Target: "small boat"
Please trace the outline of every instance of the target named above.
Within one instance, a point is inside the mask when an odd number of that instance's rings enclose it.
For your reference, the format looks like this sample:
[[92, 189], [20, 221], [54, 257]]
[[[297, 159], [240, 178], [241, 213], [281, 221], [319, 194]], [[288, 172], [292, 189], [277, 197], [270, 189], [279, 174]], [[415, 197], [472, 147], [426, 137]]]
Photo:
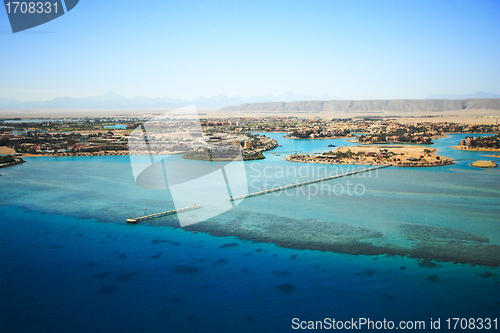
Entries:
[[326, 147], [336, 147], [336, 145], [330, 144]]

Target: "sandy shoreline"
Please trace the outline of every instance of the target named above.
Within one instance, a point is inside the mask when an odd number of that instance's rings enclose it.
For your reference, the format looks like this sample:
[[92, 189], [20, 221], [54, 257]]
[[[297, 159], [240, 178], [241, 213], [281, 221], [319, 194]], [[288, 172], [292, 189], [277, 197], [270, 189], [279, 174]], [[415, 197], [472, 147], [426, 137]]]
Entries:
[[[19, 156], [22, 157], [73, 157], [96, 156], [118, 156], [139, 155], [149, 155], [149, 152], [140, 152], [142, 153], [135, 152], [131, 154], [127, 151], [118, 151], [120, 152], [112, 151], [106, 151], [104, 152], [78, 152], [74, 154], [70, 153], [66, 153], [44, 154], [23, 154]], [[181, 151], [177, 152], [163, 152], [160, 154], [154, 154], [157, 155], [170, 155], [185, 154], [185, 151]]]
[[342, 139], [355, 138], [355, 136], [344, 136], [328, 137], [308, 138], [290, 137], [284, 137], [286, 136], [282, 137], [285, 139], [289, 139], [306, 140], [321, 140], [338, 139]]
[[73, 154], [67, 153], [45, 154], [25, 154], [19, 155], [24, 158], [27, 157], [74, 157], [93, 156], [118, 156], [129, 155], [129, 153], [128, 152], [124, 153], [120, 152], [116, 153], [117, 152], [104, 152], [96, 153], [80, 152], [82, 153], [77, 153]]
[[489, 148], [477, 147], [471, 148], [473, 147], [456, 146], [452, 146], [452, 148], [459, 150], [469, 151], [473, 151], [490, 152], [500, 152], [500, 149]]

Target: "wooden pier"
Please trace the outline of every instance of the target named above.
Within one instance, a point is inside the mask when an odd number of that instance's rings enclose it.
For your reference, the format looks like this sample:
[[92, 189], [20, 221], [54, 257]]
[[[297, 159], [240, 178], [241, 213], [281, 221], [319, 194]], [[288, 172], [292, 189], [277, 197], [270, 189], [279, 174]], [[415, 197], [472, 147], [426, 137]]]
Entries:
[[360, 170], [353, 171], [338, 175], [326, 177], [299, 183], [271, 189], [266, 190], [229, 198], [229, 201], [241, 200], [247, 198], [261, 195], [273, 192], [275, 192], [306, 185], [329, 180], [343, 177], [365, 172], [371, 171], [373, 170], [388, 167], [393, 165], [389, 164], [387, 165], [380, 165]]
[[148, 215], [143, 216], [135, 218], [126, 219], [126, 222], [131, 223], [136, 223], [142, 221], [148, 220], [178, 213], [182, 212], [201, 208], [201, 205], [194, 204], [193, 206], [177, 209], [159, 213]]

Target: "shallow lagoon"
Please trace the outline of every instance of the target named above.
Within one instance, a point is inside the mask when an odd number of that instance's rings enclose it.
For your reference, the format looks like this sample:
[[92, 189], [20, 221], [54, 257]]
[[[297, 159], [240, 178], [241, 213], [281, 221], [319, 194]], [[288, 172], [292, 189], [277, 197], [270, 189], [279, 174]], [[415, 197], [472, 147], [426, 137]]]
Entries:
[[[450, 316], [495, 316], [500, 308], [499, 269], [384, 255], [354, 255], [282, 248], [269, 243], [245, 242], [233, 237], [217, 237], [164, 226], [176, 224], [175, 216], [152, 221], [150, 225], [126, 225], [123, 221], [131, 215], [142, 215], [144, 210], [152, 213], [173, 208], [167, 191], [141, 189], [135, 185], [127, 156], [99, 157], [30, 158], [26, 164], [2, 170], [1, 204], [2, 232], [0, 236], [1, 326], [8, 331], [59, 331], [184, 332], [198, 330], [213, 332], [231, 331], [266, 332], [291, 331], [291, 319], [296, 317], [317, 321], [329, 316], [346, 320], [352, 317], [370, 317], [374, 320], [422, 320]], [[238, 221], [247, 229], [267, 220], [267, 229], [292, 221], [312, 220], [316, 227], [325, 221], [336, 223], [338, 238], [344, 235], [363, 237], [382, 233], [383, 237], [370, 238], [375, 245], [395, 244], [402, 247], [412, 245], [404, 225], [452, 228], [467, 234], [457, 234], [465, 241], [472, 241], [465, 236], [488, 237], [491, 244], [500, 244], [499, 207], [500, 174], [498, 168], [485, 170], [473, 168], [469, 164], [482, 153], [457, 151], [446, 148], [460, 139], [462, 135], [454, 135], [439, 140], [435, 145], [441, 154], [458, 160], [456, 165], [433, 168], [391, 168], [382, 170], [368, 178], [350, 179], [353, 184], [363, 184], [366, 192], [361, 196], [336, 195], [332, 187], [320, 194], [297, 193], [256, 197], [244, 201], [234, 209], [209, 221], [223, 226]], [[264, 181], [254, 176], [261, 167], [271, 166], [267, 182], [284, 185], [297, 180], [292, 173], [285, 176], [273, 172], [291, 165], [283, 157], [268, 152], [264, 161], [247, 163], [248, 180]], [[328, 149], [329, 140], [286, 140], [273, 133], [283, 146], [275, 150], [319, 151]], [[308, 178], [314, 179], [320, 166], [308, 165]], [[339, 166], [327, 166], [327, 172], [343, 172]], [[428, 234], [417, 227], [420, 237], [429, 240]], [[298, 230], [302, 238], [315, 236]], [[337, 181], [347, 187], [347, 177]], [[332, 140], [337, 146], [350, 143]], [[441, 235], [438, 228], [431, 235]]]

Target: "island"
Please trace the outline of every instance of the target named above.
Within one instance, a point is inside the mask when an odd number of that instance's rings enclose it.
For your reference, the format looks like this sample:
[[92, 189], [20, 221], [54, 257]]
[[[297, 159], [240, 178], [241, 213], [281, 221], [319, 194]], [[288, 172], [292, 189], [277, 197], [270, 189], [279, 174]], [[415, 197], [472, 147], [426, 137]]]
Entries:
[[393, 146], [363, 145], [364, 146], [341, 147], [333, 151], [326, 152], [318, 155], [310, 155], [296, 154], [290, 155], [285, 158], [287, 161], [296, 162], [334, 164], [350, 164], [373, 165], [391, 165], [399, 167], [428, 167], [449, 165], [454, 163], [451, 159], [441, 156], [435, 154], [436, 150], [417, 146]]

